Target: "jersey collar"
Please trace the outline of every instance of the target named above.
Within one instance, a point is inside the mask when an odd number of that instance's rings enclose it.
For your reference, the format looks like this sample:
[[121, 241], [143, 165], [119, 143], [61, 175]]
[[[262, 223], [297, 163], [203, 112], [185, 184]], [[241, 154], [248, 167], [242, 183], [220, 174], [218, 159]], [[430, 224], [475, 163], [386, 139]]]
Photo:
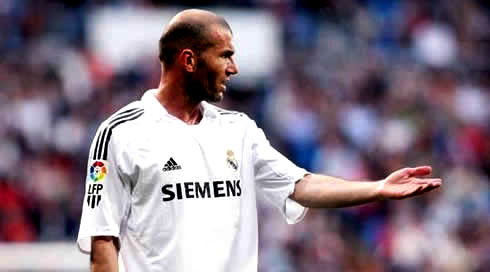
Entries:
[[[177, 118], [168, 113], [168, 112], [160, 103], [156, 98], [157, 89], [150, 89], [144, 93], [141, 99], [144, 106], [149, 115], [159, 121], [163, 120], [165, 118], [173, 118], [177, 119]], [[203, 119], [211, 118], [215, 118], [219, 115], [214, 106], [204, 101], [200, 103], [203, 110]]]

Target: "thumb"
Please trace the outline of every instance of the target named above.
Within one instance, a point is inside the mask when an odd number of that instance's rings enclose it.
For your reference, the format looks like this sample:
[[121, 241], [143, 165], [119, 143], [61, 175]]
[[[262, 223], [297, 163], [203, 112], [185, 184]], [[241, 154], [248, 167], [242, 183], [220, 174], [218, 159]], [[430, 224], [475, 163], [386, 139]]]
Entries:
[[424, 176], [428, 175], [432, 173], [432, 168], [429, 166], [421, 166], [413, 168], [408, 168], [408, 175], [413, 176]]

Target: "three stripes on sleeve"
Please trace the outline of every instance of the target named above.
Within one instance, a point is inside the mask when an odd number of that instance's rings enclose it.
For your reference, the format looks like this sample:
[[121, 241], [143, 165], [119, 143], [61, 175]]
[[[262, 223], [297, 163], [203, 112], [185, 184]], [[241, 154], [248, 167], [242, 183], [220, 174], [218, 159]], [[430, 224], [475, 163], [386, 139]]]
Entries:
[[129, 109], [115, 114], [109, 118], [109, 120], [106, 125], [101, 127], [98, 132], [95, 147], [93, 151], [92, 158], [94, 160], [107, 160], [108, 148], [109, 143], [111, 138], [113, 129], [122, 124], [126, 122], [134, 120], [138, 118], [144, 114], [144, 109], [137, 107], [135, 108]]

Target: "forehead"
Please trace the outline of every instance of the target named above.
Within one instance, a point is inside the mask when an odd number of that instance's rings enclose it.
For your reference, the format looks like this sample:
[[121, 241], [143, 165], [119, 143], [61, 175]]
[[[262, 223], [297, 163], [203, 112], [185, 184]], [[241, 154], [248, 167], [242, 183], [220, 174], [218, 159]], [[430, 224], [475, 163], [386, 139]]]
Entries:
[[209, 30], [210, 37], [216, 48], [220, 49], [224, 48], [234, 50], [231, 31], [225, 27], [218, 25], [214, 24], [216, 25], [211, 26]]

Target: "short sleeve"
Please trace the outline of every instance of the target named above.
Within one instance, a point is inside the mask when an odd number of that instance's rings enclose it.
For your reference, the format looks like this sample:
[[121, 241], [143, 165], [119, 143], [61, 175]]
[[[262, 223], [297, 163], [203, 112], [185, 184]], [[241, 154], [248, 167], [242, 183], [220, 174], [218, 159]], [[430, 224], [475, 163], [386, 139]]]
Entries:
[[129, 200], [129, 184], [122, 177], [120, 169], [121, 165], [123, 164], [119, 149], [123, 149], [121, 145], [114, 136], [110, 137], [109, 130], [104, 129], [103, 125], [99, 129], [92, 143], [87, 166], [85, 185], [85, 193], [79, 232], [77, 242], [80, 251], [88, 254], [91, 249], [91, 237], [96, 236], [110, 236], [119, 237], [121, 226], [127, 212]]
[[262, 130], [256, 126], [255, 122], [251, 121], [252, 123], [248, 132], [252, 140], [252, 152], [254, 168], [254, 176], [258, 190], [266, 199], [279, 209], [289, 224], [293, 224], [302, 220], [306, 213], [307, 209], [288, 197], [294, 192], [296, 183], [305, 176], [308, 172], [304, 169], [297, 166], [270, 145]]

